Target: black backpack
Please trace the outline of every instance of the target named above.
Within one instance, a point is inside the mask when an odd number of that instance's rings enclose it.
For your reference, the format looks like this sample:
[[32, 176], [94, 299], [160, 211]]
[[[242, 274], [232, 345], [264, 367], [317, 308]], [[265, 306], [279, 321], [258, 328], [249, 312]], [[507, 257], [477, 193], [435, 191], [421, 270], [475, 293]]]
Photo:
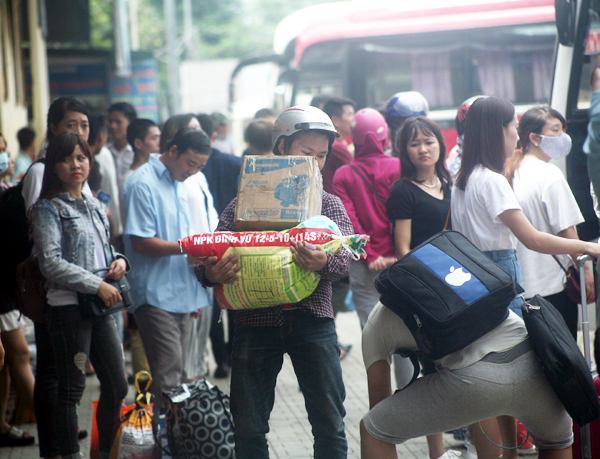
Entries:
[[522, 306], [523, 317], [533, 348], [545, 374], [559, 399], [563, 404], [566, 410], [575, 422], [582, 426], [600, 417], [600, 406], [596, 389], [588, 364], [572, 336], [562, 316], [550, 302], [537, 295]]
[[401, 317], [413, 335], [420, 351], [427, 358], [436, 360], [463, 348], [484, 335], [502, 323], [508, 315], [508, 305], [522, 290], [511, 276], [479, 250], [461, 233], [454, 231], [446, 231], [437, 234], [420, 245], [378, 275], [373, 283], [381, 295], [380, 302]]
[[[4, 291], [16, 294], [16, 269], [17, 265], [26, 259], [31, 253], [33, 243], [30, 239], [29, 234], [29, 227], [24, 199], [22, 195], [24, 176], [23, 179], [16, 185], [6, 190], [0, 197], [0, 239], [3, 245], [3, 261], [0, 265], [0, 287]], [[38, 162], [43, 162], [43, 160], [38, 160]]]

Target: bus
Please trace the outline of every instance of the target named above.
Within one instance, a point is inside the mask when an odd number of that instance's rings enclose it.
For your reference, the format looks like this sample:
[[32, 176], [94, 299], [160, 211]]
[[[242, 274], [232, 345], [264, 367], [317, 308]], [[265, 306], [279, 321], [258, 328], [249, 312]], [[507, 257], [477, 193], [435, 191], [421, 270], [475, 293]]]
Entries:
[[356, 0], [321, 4], [297, 11], [282, 20], [274, 33], [274, 53], [268, 56], [256, 57], [241, 62], [233, 72], [231, 98], [233, 112], [239, 100], [235, 99], [236, 80], [245, 67], [269, 61], [278, 73], [271, 100], [264, 104], [280, 110], [292, 105], [308, 104], [314, 95], [323, 94], [349, 97], [355, 101], [358, 108], [382, 106], [395, 92], [412, 90], [421, 92], [429, 102], [430, 116], [441, 126], [449, 149], [456, 143], [454, 120], [458, 106], [467, 99], [478, 94], [496, 95], [513, 101], [520, 114], [534, 104], [548, 101], [552, 80], [553, 57], [557, 35], [554, 0], [467, 0], [373, 1]]
[[235, 94], [245, 72], [260, 65], [268, 69], [269, 78], [262, 78], [261, 83], [272, 82], [266, 97], [258, 98], [255, 84], [253, 110], [266, 106], [280, 111], [292, 105], [309, 103], [316, 93], [351, 97], [359, 107], [381, 107], [395, 92], [413, 90], [421, 92], [429, 101], [431, 117], [441, 126], [448, 151], [456, 143], [454, 120], [457, 108], [465, 100], [478, 94], [497, 95], [513, 102], [519, 115], [535, 104], [549, 104], [565, 115], [573, 142], [572, 154], [556, 163], [564, 171], [586, 221], [577, 228], [582, 239], [590, 240], [598, 237], [599, 228], [592, 201], [587, 168], [587, 158], [581, 149], [586, 136], [591, 92], [590, 77], [596, 57], [600, 52], [600, 0], [421, 0], [417, 1], [356, 0], [315, 5], [295, 12], [283, 19], [275, 30], [273, 54], [241, 60], [231, 76], [230, 107], [236, 119], [236, 107], [244, 106], [248, 109], [241, 117], [251, 118], [251, 109]]
[[583, 144], [587, 135], [588, 121], [588, 110], [590, 106], [591, 92], [590, 77], [595, 64], [596, 57], [600, 54], [600, 0], [556, 0], [556, 12], [558, 37], [553, 68], [553, 79], [549, 101], [551, 106], [564, 115], [567, 121], [569, 133], [573, 141], [573, 147], [565, 162], [565, 168], [567, 180], [576, 198], [586, 221], [577, 228], [581, 239], [589, 240], [598, 238], [599, 228], [590, 192], [590, 184], [587, 165], [588, 158], [583, 151]]

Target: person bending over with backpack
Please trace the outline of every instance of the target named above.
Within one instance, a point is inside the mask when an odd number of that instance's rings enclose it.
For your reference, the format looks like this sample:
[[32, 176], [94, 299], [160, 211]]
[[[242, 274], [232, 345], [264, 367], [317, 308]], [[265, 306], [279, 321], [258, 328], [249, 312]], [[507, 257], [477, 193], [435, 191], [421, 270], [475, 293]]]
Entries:
[[[406, 121], [396, 137], [395, 150], [399, 152], [401, 168], [400, 179], [393, 184], [391, 192], [386, 204], [387, 214], [392, 227], [395, 255], [398, 259], [437, 233], [449, 227], [450, 195], [450, 176], [444, 164], [446, 149], [440, 128], [428, 118], [420, 116]], [[442, 432], [427, 437], [430, 459], [454, 459], [458, 454], [453, 450], [445, 451]], [[397, 354], [394, 359], [396, 381], [399, 387], [404, 387], [414, 372], [410, 360]], [[424, 375], [435, 373], [435, 364], [429, 359], [420, 358]]]
[[416, 380], [406, 388], [392, 395], [390, 377], [390, 364], [395, 350], [416, 350], [417, 346], [413, 335], [400, 317], [379, 302], [373, 310], [363, 333], [363, 357], [367, 373], [370, 406], [374, 406], [361, 421], [361, 457], [382, 459], [397, 458], [396, 445], [411, 439], [434, 433], [448, 431], [483, 420], [505, 415], [515, 416], [526, 426], [538, 449], [540, 459], [571, 459], [572, 421], [550, 385], [530, 344], [524, 323], [512, 310], [501, 324], [469, 345], [435, 362], [439, 371]]

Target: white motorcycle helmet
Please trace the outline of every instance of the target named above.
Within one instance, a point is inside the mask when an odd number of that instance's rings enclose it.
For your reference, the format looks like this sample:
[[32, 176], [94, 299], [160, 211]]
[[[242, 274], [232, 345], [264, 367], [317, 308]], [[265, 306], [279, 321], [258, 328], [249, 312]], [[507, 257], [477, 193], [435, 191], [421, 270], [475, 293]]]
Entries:
[[329, 153], [335, 139], [339, 136], [329, 116], [319, 109], [315, 107], [304, 105], [289, 108], [280, 114], [274, 124], [272, 137], [273, 153], [280, 156], [278, 145], [281, 138], [285, 139], [300, 131], [316, 130], [325, 133], [329, 138]]

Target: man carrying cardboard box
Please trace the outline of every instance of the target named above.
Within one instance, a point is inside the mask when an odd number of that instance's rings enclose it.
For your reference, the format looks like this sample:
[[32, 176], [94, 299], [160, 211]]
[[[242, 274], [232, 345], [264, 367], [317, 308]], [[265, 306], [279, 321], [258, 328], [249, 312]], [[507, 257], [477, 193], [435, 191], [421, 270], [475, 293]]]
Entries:
[[[268, 420], [274, 403], [276, 378], [281, 369], [285, 352], [290, 356], [301, 389], [304, 395], [309, 419], [314, 436], [314, 459], [335, 459], [347, 457], [347, 444], [343, 419], [345, 393], [339, 357], [340, 351], [333, 318], [331, 282], [347, 275], [351, 254], [343, 249], [335, 255], [327, 255], [321, 247], [303, 243], [292, 243], [293, 260], [304, 270], [319, 272], [321, 280], [314, 293], [299, 303], [263, 309], [238, 311], [235, 318], [235, 334], [232, 357], [231, 405], [235, 426], [236, 458], [269, 458], [266, 434], [269, 430]], [[275, 122], [273, 137], [273, 150], [276, 155], [314, 156], [322, 169], [337, 133], [328, 116], [318, 109], [307, 106], [297, 106], [284, 111]], [[197, 278], [205, 286], [234, 282], [240, 269], [236, 256], [231, 256], [218, 261], [213, 256], [195, 267]], [[337, 223], [343, 235], [353, 235], [353, 227], [339, 198], [324, 191], [322, 199], [322, 214]], [[222, 213], [217, 231], [234, 231], [235, 198]]]

